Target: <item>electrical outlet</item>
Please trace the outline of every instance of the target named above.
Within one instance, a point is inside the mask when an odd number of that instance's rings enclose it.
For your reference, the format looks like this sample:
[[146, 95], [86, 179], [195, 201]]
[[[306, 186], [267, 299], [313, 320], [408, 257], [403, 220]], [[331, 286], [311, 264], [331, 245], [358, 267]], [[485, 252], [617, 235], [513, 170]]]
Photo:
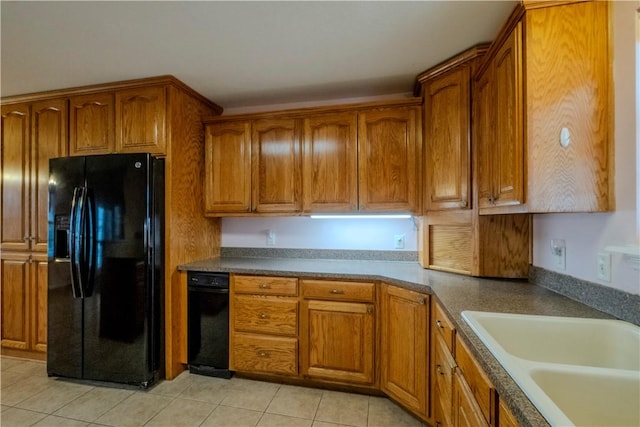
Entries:
[[394, 248], [397, 249], [404, 249], [405, 245], [405, 235], [403, 234], [399, 234], [401, 235], [394, 235]]
[[597, 272], [597, 276], [600, 280], [608, 282], [612, 281], [611, 280], [611, 253], [601, 252], [603, 253], [598, 253]]
[[274, 230], [267, 230], [266, 245], [269, 246], [275, 246], [276, 242], [276, 234]]
[[551, 252], [554, 258], [554, 265], [557, 270], [565, 271], [566, 267], [566, 245], [564, 240], [560, 239], [551, 239]]

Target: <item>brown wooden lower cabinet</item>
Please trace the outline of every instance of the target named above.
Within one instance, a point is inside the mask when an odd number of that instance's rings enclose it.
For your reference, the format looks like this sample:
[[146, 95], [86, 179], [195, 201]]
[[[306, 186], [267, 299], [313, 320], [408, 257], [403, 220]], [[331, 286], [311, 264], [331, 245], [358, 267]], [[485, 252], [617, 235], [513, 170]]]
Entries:
[[1, 294], [2, 308], [1, 345], [3, 349], [18, 350], [25, 351], [25, 356], [29, 358], [29, 353], [37, 352], [43, 355], [46, 351], [47, 333], [47, 259], [46, 254], [38, 253], [4, 252], [0, 260], [1, 264], [0, 268], [2, 277]]
[[498, 416], [498, 423], [500, 427], [519, 427], [520, 425], [511, 412], [506, 406], [503, 400], [499, 399]]
[[428, 418], [428, 390], [429, 336], [428, 332], [429, 296], [388, 284], [381, 284], [381, 355], [381, 389], [388, 395], [405, 407], [423, 418]]
[[469, 386], [461, 373], [457, 371], [453, 379], [453, 412], [454, 426], [459, 427], [485, 427], [489, 425], [483, 417], [482, 412]]

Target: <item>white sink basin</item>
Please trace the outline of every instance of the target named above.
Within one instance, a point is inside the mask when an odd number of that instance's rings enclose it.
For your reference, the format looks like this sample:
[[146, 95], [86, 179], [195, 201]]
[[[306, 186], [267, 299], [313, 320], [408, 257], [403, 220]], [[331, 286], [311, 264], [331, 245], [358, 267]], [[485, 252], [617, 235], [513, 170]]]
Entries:
[[550, 424], [556, 426], [576, 425], [593, 426], [640, 426], [640, 327], [619, 320], [592, 319], [464, 311], [462, 315], [464, 319], [503, 366]]

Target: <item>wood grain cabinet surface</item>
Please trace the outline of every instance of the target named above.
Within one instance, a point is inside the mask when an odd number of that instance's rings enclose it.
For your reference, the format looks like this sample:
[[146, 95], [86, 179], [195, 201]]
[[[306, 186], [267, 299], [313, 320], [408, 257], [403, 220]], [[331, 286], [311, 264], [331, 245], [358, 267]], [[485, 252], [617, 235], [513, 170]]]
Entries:
[[357, 210], [358, 197], [357, 190], [357, 117], [355, 112], [319, 114], [304, 118], [303, 149], [303, 212], [347, 212]]
[[146, 152], [157, 154], [166, 154], [166, 86], [150, 86], [123, 90], [115, 91], [115, 151], [119, 153], [129, 152], [133, 153]]
[[22, 350], [41, 353], [46, 352], [47, 334], [47, 265], [46, 254], [12, 253], [4, 252], [0, 259], [0, 269], [2, 277], [1, 290], [1, 319], [2, 323], [1, 332], [1, 344], [4, 349]]
[[421, 141], [420, 133], [416, 131], [420, 122], [420, 107], [410, 107], [364, 111], [358, 113], [359, 203], [359, 210], [374, 212], [395, 211], [414, 212], [418, 211], [419, 203], [417, 178], [421, 163], [419, 158], [420, 150], [419, 141]]
[[419, 416], [426, 419], [430, 411], [428, 371], [429, 361], [429, 335], [428, 331], [429, 305], [429, 296], [388, 284], [381, 284], [381, 353], [380, 357], [381, 369], [381, 389], [388, 395]]
[[418, 88], [424, 96], [424, 215], [421, 220], [419, 245], [421, 265], [427, 268], [476, 276], [521, 278], [528, 275], [530, 244], [530, 219], [525, 215], [479, 216], [478, 194], [484, 194], [478, 176], [482, 173], [493, 173], [494, 169], [480, 168], [479, 172], [471, 166], [471, 152], [486, 158], [486, 152], [480, 144], [486, 144], [489, 139], [482, 135], [471, 136], [472, 110], [476, 110], [475, 120], [481, 120], [482, 125], [476, 125], [476, 129], [490, 134], [494, 131], [493, 115], [483, 106], [483, 99], [472, 98], [472, 92], [477, 97], [487, 96], [486, 103], [493, 107], [492, 96], [487, 90], [489, 79], [485, 79], [476, 85], [475, 94], [472, 89], [472, 78], [489, 48], [489, 44], [480, 44], [464, 51], [444, 62], [435, 66], [418, 76]]
[[471, 209], [471, 143], [470, 139], [471, 79], [471, 65], [463, 64], [443, 74], [428, 80], [423, 86], [424, 108], [424, 172], [425, 178], [424, 211], [452, 209]]
[[294, 278], [234, 275], [231, 278], [230, 300], [229, 369], [243, 372], [297, 376], [299, 372], [298, 367], [299, 342], [298, 337], [299, 319], [298, 280]]
[[70, 96], [69, 144], [71, 156], [82, 155], [107, 154], [115, 152], [115, 101], [113, 92], [104, 92], [85, 95]]
[[[359, 385], [373, 385], [376, 379], [375, 370], [375, 283], [367, 283], [312, 280], [301, 280], [302, 294], [301, 341], [301, 373], [305, 378], [329, 380]], [[354, 293], [349, 290], [352, 286], [356, 288]]]
[[[420, 209], [419, 184], [418, 177], [421, 166], [421, 110], [417, 98], [386, 103], [382, 102], [211, 118], [204, 118], [207, 140], [205, 213], [210, 216], [268, 215], [292, 215], [339, 212], [384, 212], [393, 211], [418, 213]], [[251, 180], [247, 181], [247, 169], [251, 172]], [[252, 196], [247, 204], [247, 194]]]
[[480, 68], [474, 97], [476, 101], [474, 129], [478, 145], [477, 159], [480, 213], [549, 212], [599, 212], [612, 210], [614, 206], [613, 180], [612, 73], [610, 15], [611, 3], [594, 1], [541, 5], [536, 2], [526, 2], [516, 9], [490, 49], [485, 64]]

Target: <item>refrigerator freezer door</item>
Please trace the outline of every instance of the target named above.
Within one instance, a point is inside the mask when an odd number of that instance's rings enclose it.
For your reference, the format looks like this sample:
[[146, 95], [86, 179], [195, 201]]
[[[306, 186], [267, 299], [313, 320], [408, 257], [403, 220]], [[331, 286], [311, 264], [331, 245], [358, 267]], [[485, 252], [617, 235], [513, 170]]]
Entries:
[[90, 296], [84, 299], [84, 375], [86, 379], [142, 384], [152, 379], [153, 375], [150, 356], [151, 351], [149, 338], [152, 330], [151, 309], [151, 288], [148, 259], [149, 244], [150, 198], [151, 191], [150, 168], [151, 157], [145, 154], [91, 156], [86, 158], [86, 182], [95, 215], [94, 248], [95, 255], [94, 278], [86, 291]]
[[82, 378], [82, 351], [83, 299], [74, 298], [71, 273], [69, 246], [71, 209], [74, 190], [84, 186], [84, 157], [79, 157], [55, 159], [50, 160], [49, 199], [48, 220], [49, 224], [48, 249], [48, 339], [47, 352], [47, 371], [50, 375]]

